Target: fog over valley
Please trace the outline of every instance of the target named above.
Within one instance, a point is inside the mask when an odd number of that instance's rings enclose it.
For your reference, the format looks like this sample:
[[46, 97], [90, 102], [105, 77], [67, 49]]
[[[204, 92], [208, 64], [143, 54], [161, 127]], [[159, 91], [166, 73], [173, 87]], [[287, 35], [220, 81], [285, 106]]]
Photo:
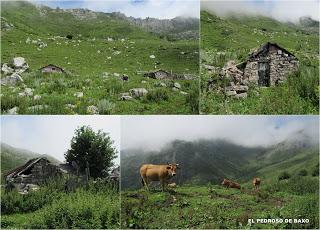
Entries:
[[318, 126], [318, 120], [316, 116], [307, 117], [299, 116], [275, 117], [277, 116], [216, 116], [212, 117], [206, 116], [195, 117], [191, 116], [155, 116], [143, 117], [134, 116], [122, 118], [121, 126], [121, 150], [132, 149], [143, 149], [146, 151], [156, 151], [167, 145], [174, 140], [178, 140], [193, 141], [201, 139], [210, 140], [224, 140], [248, 147], [254, 147], [259, 146], [266, 147], [274, 145], [286, 140], [295, 140], [306, 141], [314, 144], [318, 143], [319, 132], [317, 128]]

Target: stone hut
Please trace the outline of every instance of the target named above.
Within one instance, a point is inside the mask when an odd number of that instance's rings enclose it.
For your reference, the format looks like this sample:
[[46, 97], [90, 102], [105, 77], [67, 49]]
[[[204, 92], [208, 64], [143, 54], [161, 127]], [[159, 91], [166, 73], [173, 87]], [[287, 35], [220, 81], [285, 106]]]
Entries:
[[260, 47], [260, 48], [249, 55], [248, 59], [244, 62], [237, 65], [238, 69], [243, 70], [243, 80], [256, 84], [259, 86], [266, 86], [264, 87], [274, 86], [285, 81], [288, 74], [298, 70], [299, 62], [297, 58], [291, 53], [285, 49], [281, 47], [275, 43], [268, 42]]
[[166, 71], [162, 70], [157, 70], [155, 71], [149, 72], [144, 74], [144, 77], [147, 77], [160, 80], [167, 79], [172, 79], [174, 78], [173, 74], [170, 73]]
[[64, 69], [55, 65], [51, 64], [48, 65], [43, 67], [39, 69], [42, 73], [65, 73]]
[[4, 174], [6, 181], [15, 184], [34, 184], [39, 185], [49, 178], [51, 178], [57, 176], [62, 175], [62, 171], [60, 170], [59, 166], [52, 164], [47, 158], [43, 157], [39, 158], [35, 158], [30, 160], [26, 163], [25, 164], [14, 169]]

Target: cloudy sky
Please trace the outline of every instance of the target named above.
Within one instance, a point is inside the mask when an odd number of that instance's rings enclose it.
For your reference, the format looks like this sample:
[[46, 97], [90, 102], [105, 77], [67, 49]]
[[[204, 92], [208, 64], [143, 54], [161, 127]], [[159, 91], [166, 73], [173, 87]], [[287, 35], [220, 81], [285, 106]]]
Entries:
[[220, 16], [224, 16], [229, 14], [234, 15], [240, 14], [257, 15], [261, 15], [271, 17], [281, 21], [286, 21], [297, 22], [301, 16], [309, 16], [316, 20], [319, 20], [319, 0], [258, 0], [229, 0], [225, 1], [219, 0], [215, 1], [201, 0], [201, 10], [205, 10], [213, 12]]
[[[114, 145], [119, 152], [120, 148], [120, 116], [1, 116], [1, 141], [14, 147], [26, 149], [37, 153], [50, 155], [61, 161], [64, 161], [64, 154], [70, 147], [70, 142], [76, 128], [85, 125], [89, 125], [96, 131], [100, 129], [110, 134], [111, 138], [115, 141]], [[114, 162], [119, 165], [119, 156]]]
[[59, 0], [53, 1], [29, 0], [35, 2], [55, 8], [56, 7], [65, 8], [86, 8], [94, 11], [105, 12], [116, 12], [120, 11], [128, 16], [138, 17], [142, 18], [151, 17], [163, 19], [170, 19], [179, 16], [195, 17], [199, 18], [200, 4], [199, 0], [85, 0], [65, 1]]
[[175, 139], [186, 140], [209, 139], [225, 139], [248, 146], [255, 146], [259, 145], [266, 146], [276, 144], [288, 138], [297, 132], [302, 130], [317, 141], [319, 136], [319, 130], [318, 132], [319, 122], [317, 116], [125, 116], [121, 118], [121, 149], [136, 148], [145, 148], [149, 150], [157, 150], [162, 147], [167, 143]]

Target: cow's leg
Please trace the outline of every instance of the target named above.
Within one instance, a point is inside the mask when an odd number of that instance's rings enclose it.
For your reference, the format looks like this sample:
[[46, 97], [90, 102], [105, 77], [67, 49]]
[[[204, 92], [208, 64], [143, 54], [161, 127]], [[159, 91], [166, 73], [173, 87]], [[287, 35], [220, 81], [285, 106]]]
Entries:
[[163, 191], [165, 191], [165, 180], [161, 180], [162, 190]]
[[149, 183], [147, 178], [145, 177], [143, 177], [142, 180], [144, 184], [144, 188], [145, 187], [148, 192], [149, 190], [149, 186], [148, 185]]

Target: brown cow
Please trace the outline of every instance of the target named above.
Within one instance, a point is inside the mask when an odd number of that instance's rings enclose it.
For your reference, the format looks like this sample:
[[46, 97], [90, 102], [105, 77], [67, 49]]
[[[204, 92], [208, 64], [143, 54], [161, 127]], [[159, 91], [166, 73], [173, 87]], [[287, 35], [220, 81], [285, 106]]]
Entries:
[[255, 190], [259, 188], [261, 181], [261, 179], [256, 177], [254, 177], [253, 180], [253, 186]]
[[151, 181], [159, 181], [162, 185], [162, 191], [164, 191], [165, 187], [168, 183], [169, 180], [176, 175], [176, 171], [179, 165], [179, 164], [172, 163], [172, 164], [161, 165], [147, 164], [143, 164], [140, 168], [140, 173], [143, 185], [149, 190], [149, 186], [148, 186]]
[[226, 186], [227, 188], [232, 187], [230, 188], [235, 188], [239, 189], [241, 188], [240, 184], [237, 183], [227, 179], [224, 179], [222, 183], [220, 184]]

